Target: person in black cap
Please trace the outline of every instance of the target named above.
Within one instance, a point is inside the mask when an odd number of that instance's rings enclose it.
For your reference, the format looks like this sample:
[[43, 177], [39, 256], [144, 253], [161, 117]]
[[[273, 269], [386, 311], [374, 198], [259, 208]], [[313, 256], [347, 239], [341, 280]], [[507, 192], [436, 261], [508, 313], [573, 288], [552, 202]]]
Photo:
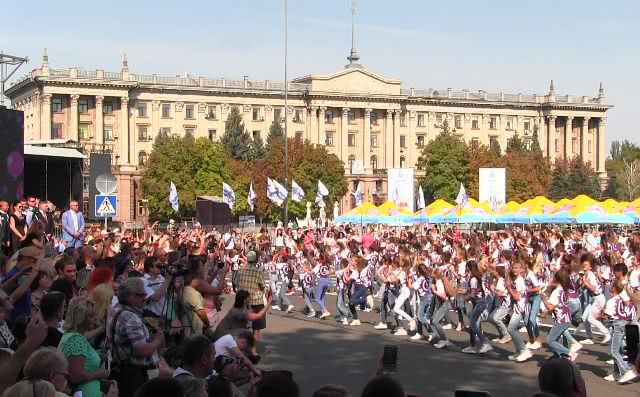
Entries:
[[214, 370], [217, 374], [214, 380], [209, 383], [209, 396], [227, 396], [240, 397], [244, 395], [231, 379], [234, 379], [240, 376], [242, 367], [240, 361], [237, 359], [222, 355], [220, 355], [215, 359], [214, 366]]

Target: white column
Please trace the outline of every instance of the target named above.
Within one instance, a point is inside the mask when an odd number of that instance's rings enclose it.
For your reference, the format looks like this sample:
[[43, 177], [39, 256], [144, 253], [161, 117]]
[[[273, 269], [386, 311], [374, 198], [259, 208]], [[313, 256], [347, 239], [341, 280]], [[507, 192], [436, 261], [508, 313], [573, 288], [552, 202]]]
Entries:
[[417, 160], [416, 152], [417, 148], [416, 143], [417, 141], [415, 133], [416, 113], [415, 111], [408, 111], [408, 132], [406, 140], [407, 147], [405, 151], [406, 152], [407, 166], [409, 167], [413, 167]]
[[78, 117], [78, 105], [79, 95], [73, 94], [70, 97], [70, 112], [69, 133], [68, 138], [75, 141], [79, 142], [80, 140], [79, 134]]
[[564, 136], [564, 143], [565, 147], [564, 154], [564, 158], [567, 160], [571, 159], [573, 156], [572, 134], [573, 116], [566, 116]]
[[344, 149], [344, 144], [348, 137], [348, 116], [349, 108], [345, 107], [346, 108], [342, 108], [341, 119], [340, 131], [338, 139], [338, 150], [337, 152], [340, 159], [348, 166], [345, 160], [344, 155], [345, 150]]
[[318, 123], [318, 132], [317, 130], [318, 142], [320, 144], [325, 145], [326, 141], [325, 117], [325, 114], [327, 107], [323, 106], [319, 108]]
[[599, 121], [598, 128], [597, 133], [598, 131], [598, 143], [597, 160], [598, 158], [597, 165], [597, 171], [601, 173], [605, 173], [605, 160], [606, 154], [605, 156], [606, 144], [606, 117], [601, 117]]
[[[586, 163], [590, 161], [588, 154], [588, 133], [589, 117], [583, 117], [582, 128], [580, 140], [580, 154], [582, 162]], [[594, 167], [594, 164], [591, 164], [591, 167]]]
[[392, 118], [393, 114], [393, 110], [387, 110], [386, 114], [385, 125], [385, 135], [384, 150], [385, 154], [384, 163], [384, 168], [393, 168], [393, 122]]
[[95, 97], [95, 110], [94, 112], [95, 116], [95, 120], [94, 127], [95, 125], [94, 139], [96, 143], [100, 143], [105, 144], [104, 133], [104, 128], [103, 123], [104, 119], [103, 114], [103, 103], [104, 97], [100, 95]]
[[[160, 112], [161, 102], [156, 100], [151, 102], [151, 132], [154, 137], [160, 134]], [[208, 138], [208, 133], [207, 136]]]
[[399, 168], [400, 166], [400, 118], [402, 115], [402, 111], [398, 109], [394, 110], [393, 131], [394, 136], [393, 137], [393, 163], [395, 168]]
[[374, 171], [370, 168], [371, 146], [370, 148], [371, 138], [371, 121], [370, 117], [371, 115], [372, 109], [368, 108], [364, 110], [364, 115], [363, 138], [363, 145], [362, 160], [364, 169], [366, 174], [370, 174]]
[[318, 123], [318, 119], [317, 115], [318, 111], [318, 106], [310, 106], [310, 125], [308, 133], [308, 138], [311, 143], [315, 144], [319, 144]]
[[119, 164], [130, 164], [129, 151], [129, 139], [128, 106], [128, 102], [129, 98], [124, 96], [120, 98], [120, 115], [121, 121], [119, 134], [120, 152]]
[[40, 133], [40, 139], [52, 139], [51, 111], [51, 102], [52, 94], [43, 94], [41, 104], [41, 120], [42, 118]]
[[556, 120], [556, 116], [547, 116], [548, 120], [548, 139], [549, 155], [549, 159], [552, 165], [555, 164], [556, 156], [556, 126], [555, 128]]
[[537, 131], [539, 144], [542, 150], [543, 156], [548, 157], [549, 150], [548, 149], [548, 142], [546, 130], [545, 125], [545, 120], [543, 116], [539, 116], [537, 119]]

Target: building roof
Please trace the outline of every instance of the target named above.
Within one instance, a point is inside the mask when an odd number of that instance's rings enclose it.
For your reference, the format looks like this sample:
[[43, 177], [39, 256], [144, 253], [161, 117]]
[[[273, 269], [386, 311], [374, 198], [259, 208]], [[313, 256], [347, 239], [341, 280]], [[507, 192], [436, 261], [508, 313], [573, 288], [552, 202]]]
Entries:
[[88, 157], [75, 149], [69, 148], [52, 147], [40, 146], [36, 146], [29, 144], [24, 144], [24, 154], [34, 156], [54, 158], [65, 158], [84, 159]]

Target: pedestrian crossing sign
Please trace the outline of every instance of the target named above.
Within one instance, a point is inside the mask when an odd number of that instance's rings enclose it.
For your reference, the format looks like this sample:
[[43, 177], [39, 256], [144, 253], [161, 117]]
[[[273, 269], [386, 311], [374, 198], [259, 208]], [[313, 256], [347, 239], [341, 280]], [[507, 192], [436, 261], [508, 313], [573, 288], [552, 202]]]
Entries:
[[115, 195], [95, 195], [95, 217], [113, 217], [117, 216], [117, 199]]

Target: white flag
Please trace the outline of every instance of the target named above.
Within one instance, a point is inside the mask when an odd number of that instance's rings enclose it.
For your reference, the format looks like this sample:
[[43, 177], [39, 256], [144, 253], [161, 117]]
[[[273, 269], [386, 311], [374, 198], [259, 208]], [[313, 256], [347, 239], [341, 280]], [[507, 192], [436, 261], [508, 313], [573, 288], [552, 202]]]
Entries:
[[288, 194], [286, 189], [280, 184], [276, 181], [268, 177], [267, 182], [267, 198], [274, 203], [279, 206], [284, 202]]
[[318, 188], [315, 202], [318, 203], [326, 196], [330, 193], [329, 192], [326, 186], [318, 179]]
[[291, 196], [293, 201], [300, 202], [304, 197], [305, 193], [299, 185], [293, 180], [292, 179], [291, 192]]
[[254, 210], [257, 199], [257, 196], [254, 191], [252, 182], [250, 185], [249, 193], [247, 199], [250, 210], [252, 213]]
[[229, 208], [232, 210], [236, 202], [236, 197], [234, 192], [232, 188], [228, 184], [223, 182], [223, 203], [224, 203], [228, 204]]
[[418, 198], [418, 204], [417, 202], [418, 209], [422, 209], [426, 207], [425, 202], [425, 200], [423, 190], [421, 185], [419, 185]]
[[464, 208], [468, 208], [469, 204], [469, 198], [464, 187], [462, 183], [461, 182], [460, 190], [457, 197], [455, 201], [458, 205]]
[[179, 204], [178, 193], [175, 184], [171, 181], [170, 185], [169, 200], [170, 203], [174, 211], [178, 212], [179, 208]]
[[363, 200], [363, 198], [361, 190], [361, 186], [362, 182], [359, 182], [357, 186], [356, 191], [352, 193], [354, 196], [356, 206], [360, 206], [362, 204]]

